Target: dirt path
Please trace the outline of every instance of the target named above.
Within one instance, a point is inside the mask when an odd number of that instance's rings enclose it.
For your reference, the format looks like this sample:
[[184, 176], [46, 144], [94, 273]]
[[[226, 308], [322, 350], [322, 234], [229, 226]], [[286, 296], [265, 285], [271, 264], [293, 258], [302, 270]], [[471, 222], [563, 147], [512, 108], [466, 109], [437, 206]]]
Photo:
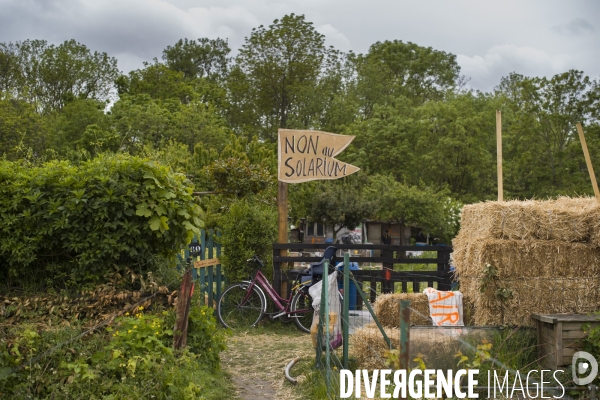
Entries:
[[308, 356], [312, 354], [312, 346], [310, 336], [306, 334], [274, 333], [236, 332], [228, 339], [228, 349], [222, 355], [222, 366], [231, 376], [237, 388], [236, 392], [241, 400], [299, 399], [292, 387], [284, 378], [284, 370], [287, 363], [297, 356]]

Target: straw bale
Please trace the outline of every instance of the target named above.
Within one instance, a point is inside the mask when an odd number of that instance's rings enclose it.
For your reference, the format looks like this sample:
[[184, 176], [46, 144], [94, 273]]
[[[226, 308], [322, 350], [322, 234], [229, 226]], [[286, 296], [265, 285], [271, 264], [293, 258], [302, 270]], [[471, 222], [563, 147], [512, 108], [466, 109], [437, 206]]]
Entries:
[[553, 314], [562, 313], [583, 314], [600, 310], [600, 280], [583, 278], [557, 278], [553, 279], [543, 278], [514, 278], [506, 279], [501, 282], [502, 286], [512, 291], [512, 297], [503, 303], [494, 294], [494, 290], [489, 290], [483, 293], [479, 290], [480, 286], [479, 278], [463, 277], [461, 281], [461, 290], [468, 301], [475, 304], [474, 315], [474, 322], [476, 326], [505, 325], [534, 326], [533, 322], [530, 317], [532, 313]]
[[480, 278], [484, 276], [484, 266], [489, 263], [498, 269], [498, 279], [503, 280], [509, 278], [569, 278], [573, 277], [595, 279], [597, 283], [600, 276], [600, 250], [591, 244], [575, 242], [566, 242], [554, 240], [511, 240], [489, 239], [470, 241], [464, 238], [458, 238], [453, 241], [454, 251], [452, 257], [458, 279], [463, 277]]
[[516, 201], [500, 202], [489, 201], [481, 203], [473, 204], [464, 206], [462, 210], [460, 231], [458, 237], [467, 237], [472, 240], [476, 239], [493, 238], [518, 239], [525, 239], [533, 237], [538, 228], [537, 221], [530, 211], [534, 205], [536, 201]]
[[[358, 329], [350, 338], [352, 353], [357, 360], [358, 366], [362, 369], [377, 369], [386, 368], [386, 352], [390, 350], [380, 331], [374, 323], [371, 323], [362, 328]], [[399, 342], [400, 332], [398, 328], [387, 327], [383, 329], [390, 340], [392, 344], [392, 348], [399, 349]]]
[[[359, 368], [372, 370], [386, 368], [386, 354], [389, 349], [380, 331], [374, 323], [370, 323], [364, 327], [357, 330], [350, 338], [350, 350], [352, 354], [357, 360]], [[456, 333], [462, 331], [459, 329], [453, 331], [445, 329], [420, 329], [416, 328], [411, 330], [410, 335], [410, 355], [411, 360], [418, 355], [422, 356], [426, 361], [432, 357], [439, 356], [441, 352], [449, 352], [451, 360], [458, 349], [460, 343], [455, 339]], [[393, 349], [399, 349], [399, 342], [400, 332], [398, 328], [393, 328], [385, 327], [384, 330], [391, 342]]]
[[427, 295], [420, 293], [394, 293], [392, 294], [385, 294], [378, 296], [374, 306], [374, 311], [381, 324], [388, 327], [399, 327], [400, 322], [399, 313], [399, 300], [411, 300], [411, 310], [410, 325], [432, 325], [429, 310], [429, 305]]
[[584, 197], [580, 198], [561, 197], [555, 200], [542, 201], [538, 200], [497, 202], [490, 201], [465, 206], [462, 211], [461, 222], [461, 227], [458, 237], [472, 240], [483, 239], [503, 239], [524, 240], [528, 239], [555, 240], [570, 242], [593, 242], [595, 246], [600, 246], [600, 206], [595, 198]]

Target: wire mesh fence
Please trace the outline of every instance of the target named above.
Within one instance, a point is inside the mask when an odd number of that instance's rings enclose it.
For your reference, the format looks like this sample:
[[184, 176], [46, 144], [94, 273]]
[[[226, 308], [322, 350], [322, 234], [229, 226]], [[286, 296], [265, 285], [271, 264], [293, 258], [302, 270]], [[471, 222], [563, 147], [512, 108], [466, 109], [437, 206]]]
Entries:
[[[340, 386], [340, 370], [347, 369], [353, 374], [358, 370], [374, 371], [379, 370], [433, 370], [443, 377], [445, 371], [472, 370], [479, 371], [474, 377], [478, 384], [468, 386], [464, 376], [457, 384], [457, 389], [471, 390], [480, 393], [480, 398], [519, 398], [544, 397], [595, 399], [598, 388], [598, 380], [587, 386], [575, 386], [571, 372], [573, 367], [565, 365], [550, 370], [543, 362], [536, 329], [525, 326], [518, 327], [500, 326], [433, 326], [426, 295], [422, 293], [397, 293], [393, 295], [376, 294], [377, 303], [371, 303], [370, 291], [381, 289], [376, 286], [364, 285], [352, 279], [351, 272], [346, 273], [349, 261], [347, 256], [339, 279], [343, 306], [338, 311], [343, 330], [343, 346], [336, 349], [323, 347], [316, 351], [315, 363], [327, 388], [327, 399], [337, 399], [346, 387]], [[410, 300], [410, 316], [403, 320], [400, 305], [401, 300]], [[322, 332], [327, 329], [326, 324], [331, 322], [335, 310], [322, 315]], [[356, 287], [356, 301], [352, 304], [349, 291], [351, 281]], [[380, 394], [380, 385], [375, 381], [377, 398]], [[387, 392], [392, 395], [394, 388], [393, 380]], [[323, 297], [320, 304], [324, 305], [328, 302]], [[355, 398], [367, 398], [363, 387], [362, 397]], [[403, 344], [408, 354], [403, 355]], [[401, 362], [404, 355], [407, 362]]]

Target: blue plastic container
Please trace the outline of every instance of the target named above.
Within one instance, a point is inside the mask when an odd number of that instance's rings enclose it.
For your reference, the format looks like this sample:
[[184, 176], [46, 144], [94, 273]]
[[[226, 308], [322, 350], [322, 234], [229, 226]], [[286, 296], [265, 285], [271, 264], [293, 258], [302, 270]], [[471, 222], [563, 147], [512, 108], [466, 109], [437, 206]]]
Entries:
[[[348, 294], [344, 293], [344, 296], [348, 295], [349, 301], [349, 310], [356, 310], [357, 298], [357, 289], [354, 281], [350, 280], [348, 289], [349, 293]], [[359, 270], [358, 263], [352, 261], [349, 265], [349, 270], [351, 271], [355, 270]], [[342, 262], [337, 264], [336, 268], [342, 273], [344, 269], [344, 263]], [[338, 282], [338, 288], [343, 290], [343, 276]]]

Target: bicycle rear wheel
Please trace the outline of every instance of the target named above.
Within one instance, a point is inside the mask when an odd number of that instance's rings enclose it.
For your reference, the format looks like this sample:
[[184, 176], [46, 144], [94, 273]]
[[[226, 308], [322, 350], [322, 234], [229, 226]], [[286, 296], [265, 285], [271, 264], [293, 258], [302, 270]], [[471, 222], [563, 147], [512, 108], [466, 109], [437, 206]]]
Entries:
[[248, 294], [249, 282], [241, 282], [232, 285], [225, 289], [217, 303], [217, 317], [219, 321], [224, 327], [233, 329], [247, 327], [254, 327], [260, 321], [266, 310], [266, 300], [259, 288], [253, 286], [251, 292]]
[[298, 328], [303, 332], [310, 333], [310, 330], [312, 323], [314, 311], [312, 304], [312, 298], [308, 292], [308, 288], [304, 287], [297, 291], [292, 299], [290, 307], [291, 314]]

